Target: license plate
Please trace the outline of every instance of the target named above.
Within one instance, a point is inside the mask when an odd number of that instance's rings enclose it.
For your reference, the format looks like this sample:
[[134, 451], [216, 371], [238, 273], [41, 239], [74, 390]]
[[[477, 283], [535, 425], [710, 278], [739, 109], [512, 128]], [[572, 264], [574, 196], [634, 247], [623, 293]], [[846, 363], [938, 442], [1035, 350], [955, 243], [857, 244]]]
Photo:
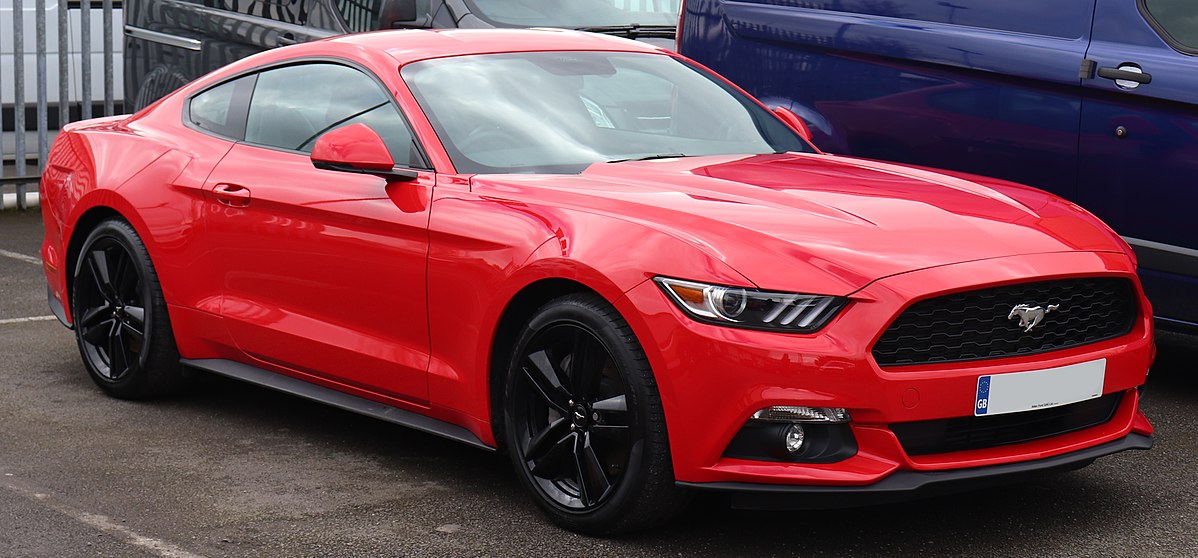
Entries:
[[1060, 367], [1040, 370], [982, 376], [978, 377], [974, 416], [986, 416], [1043, 409], [1069, 404], [1100, 397], [1104, 387], [1106, 360], [1101, 359]]

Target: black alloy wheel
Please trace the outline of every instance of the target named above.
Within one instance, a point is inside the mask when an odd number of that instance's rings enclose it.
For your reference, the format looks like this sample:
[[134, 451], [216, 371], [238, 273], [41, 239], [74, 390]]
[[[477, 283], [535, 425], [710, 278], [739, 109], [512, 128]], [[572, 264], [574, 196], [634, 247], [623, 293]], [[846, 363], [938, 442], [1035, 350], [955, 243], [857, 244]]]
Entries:
[[660, 401], [644, 353], [621, 316], [600, 298], [584, 295], [574, 295], [553, 301], [537, 312], [522, 336], [508, 374], [505, 404], [505, 441], [523, 483], [539, 505], [556, 523], [573, 530], [594, 534], [610, 534], [660, 523], [674, 514], [686, 497], [674, 486]]
[[93, 380], [110, 395], [122, 398], [138, 398], [158, 395], [178, 387], [181, 377], [176, 349], [159, 283], [143, 243], [131, 226], [121, 220], [109, 220], [102, 223], [91, 232], [78, 256], [72, 286], [72, 312], [78, 345], [85, 366]]

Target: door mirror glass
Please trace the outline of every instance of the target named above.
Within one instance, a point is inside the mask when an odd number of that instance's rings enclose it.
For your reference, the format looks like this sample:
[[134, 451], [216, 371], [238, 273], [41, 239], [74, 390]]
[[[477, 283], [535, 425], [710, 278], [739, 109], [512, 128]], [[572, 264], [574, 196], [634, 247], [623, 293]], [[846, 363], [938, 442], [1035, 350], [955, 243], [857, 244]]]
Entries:
[[812, 133], [803, 120], [799, 116], [789, 109], [784, 107], [776, 107], [772, 111], [801, 137], [808, 142], [812, 142]]
[[324, 134], [317, 139], [310, 156], [313, 165], [320, 169], [379, 176], [391, 180], [411, 180], [417, 177], [415, 172], [394, 169], [394, 162], [383, 140], [374, 130], [364, 123], [357, 123], [333, 130]]

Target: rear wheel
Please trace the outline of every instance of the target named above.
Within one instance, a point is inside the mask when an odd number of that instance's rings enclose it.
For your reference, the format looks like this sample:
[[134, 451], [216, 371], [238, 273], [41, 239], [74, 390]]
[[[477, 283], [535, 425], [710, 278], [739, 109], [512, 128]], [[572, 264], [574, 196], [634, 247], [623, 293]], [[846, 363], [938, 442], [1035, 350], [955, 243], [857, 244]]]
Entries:
[[124, 221], [113, 219], [102, 222], [89, 234], [78, 257], [74, 275], [71, 307], [78, 346], [86, 369], [97, 385], [110, 395], [120, 398], [133, 399], [151, 397], [173, 391], [180, 386], [182, 379], [178, 355], [165, 304], [155, 271], [144, 245], [132, 227]]
[[687, 494], [675, 487], [663, 412], [651, 370], [642, 349], [625, 321], [604, 300], [592, 295], [572, 295], [552, 301], [536, 312], [521, 336], [507, 376], [505, 394], [505, 441], [521, 482], [539, 506], [555, 523], [572, 530], [590, 534], [612, 534], [651, 526], [672, 518], [686, 501]]

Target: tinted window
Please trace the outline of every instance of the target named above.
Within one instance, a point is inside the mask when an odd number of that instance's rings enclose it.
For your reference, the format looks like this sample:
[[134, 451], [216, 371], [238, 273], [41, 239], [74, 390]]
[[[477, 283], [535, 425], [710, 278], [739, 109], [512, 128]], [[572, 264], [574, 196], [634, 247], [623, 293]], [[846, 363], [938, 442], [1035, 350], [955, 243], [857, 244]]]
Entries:
[[1188, 49], [1198, 49], [1198, 3], [1193, 0], [1143, 0], [1143, 5], [1160, 30], [1164, 32], [1174, 42]]
[[334, 64], [303, 64], [266, 71], [259, 75], [250, 105], [245, 135], [246, 142], [309, 153], [317, 138], [327, 132], [350, 124], [365, 123], [383, 138], [397, 166], [424, 168], [423, 160], [406, 123], [387, 95], [374, 80], [356, 69]]
[[675, 26], [678, 20], [680, 0], [467, 0], [473, 14], [499, 25], [521, 27], [562, 27], [571, 28], [624, 25], [635, 23], [648, 26]]
[[232, 139], [241, 139], [246, 123], [246, 101], [253, 87], [254, 76], [247, 76], [207, 90], [193, 97], [188, 106], [188, 120], [195, 126]]
[[277, 21], [302, 25], [306, 22], [312, 0], [185, 0], [190, 2], [224, 10], [265, 18]]
[[592, 163], [675, 154], [691, 156], [725, 154], [755, 154], [810, 150], [809, 146], [767, 110], [708, 75], [666, 55], [600, 52], [542, 52], [467, 56], [429, 60], [410, 64], [401, 73], [416, 95], [460, 173], [578, 173]]
[[342, 16], [350, 32], [360, 32], [373, 30], [377, 28], [379, 11], [382, 0], [334, 0], [335, 5]]

